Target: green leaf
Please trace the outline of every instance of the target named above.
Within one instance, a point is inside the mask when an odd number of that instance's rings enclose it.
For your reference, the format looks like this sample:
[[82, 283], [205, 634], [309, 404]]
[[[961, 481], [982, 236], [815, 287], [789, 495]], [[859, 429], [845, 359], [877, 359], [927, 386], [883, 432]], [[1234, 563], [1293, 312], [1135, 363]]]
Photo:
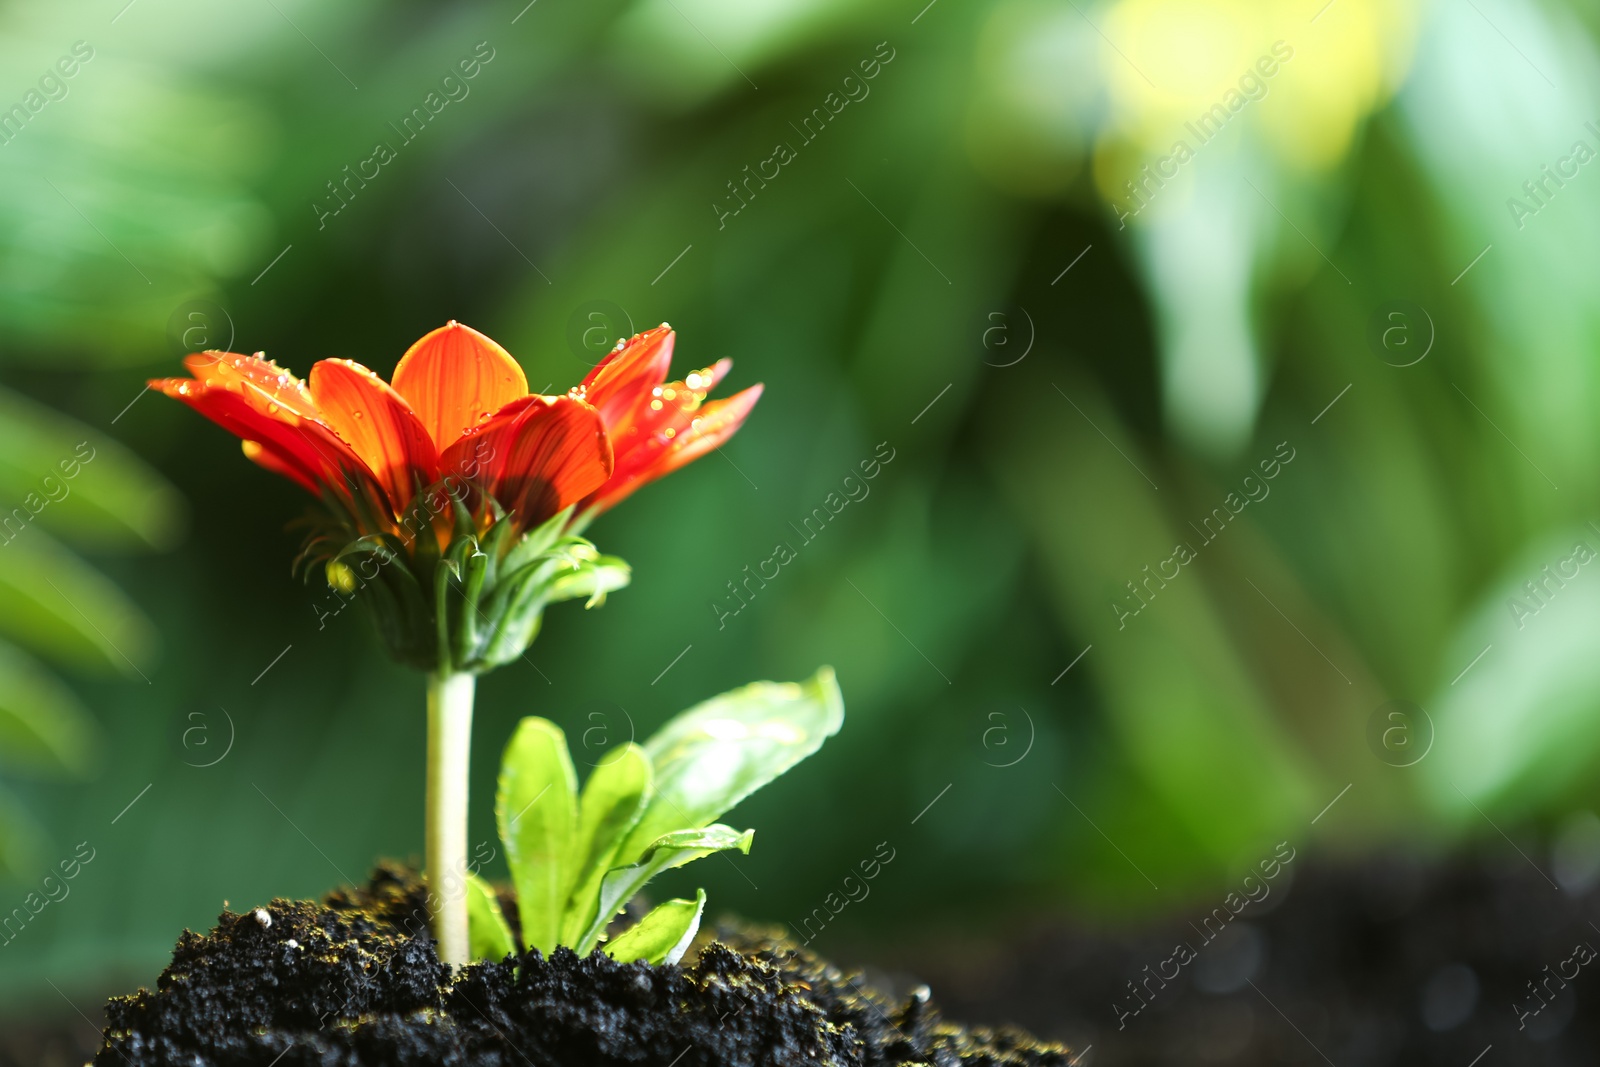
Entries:
[[572, 945], [594, 920], [602, 878], [615, 863], [615, 855], [623, 840], [642, 815], [652, 792], [653, 770], [648, 756], [641, 747], [630, 742], [617, 750], [592, 771], [583, 788], [577, 834], [572, 852], [572, 882], [568, 893], [560, 943]]
[[499, 961], [516, 953], [516, 947], [494, 891], [491, 886], [475, 875], [469, 874], [467, 880], [467, 896], [470, 954], [473, 960]]
[[15, 509], [0, 517], [17, 521], [37, 509], [37, 522], [73, 543], [96, 548], [169, 547], [177, 540], [184, 523], [184, 501], [170, 484], [129, 449], [82, 424], [9, 391], [0, 389], [0, 500]]
[[705, 825], [818, 749], [825, 739], [838, 731], [843, 721], [843, 702], [831, 668], [824, 667], [804, 683], [754, 683], [713, 698], [672, 719], [644, 744], [655, 768], [655, 795], [641, 820], [616, 855], [625, 862], [640, 858], [648, 845], [670, 830]]
[[[1434, 691], [1424, 710], [1432, 722], [1407, 723], [1407, 731], [1392, 734], [1415, 744], [1415, 776], [1438, 811], [1459, 822], [1484, 827], [1483, 817], [1529, 819], [1535, 811], [1557, 807], [1592, 781], [1600, 758], [1600, 734], [1593, 727], [1600, 684], [1600, 659], [1593, 654], [1600, 636], [1600, 585], [1588, 571], [1596, 568], [1593, 530], [1576, 524], [1535, 541], [1509, 560], [1473, 606], [1440, 661]], [[1574, 573], [1576, 578], [1542, 579], [1541, 566], [1549, 574]], [[1537, 597], [1527, 590], [1531, 575]]]
[[0, 786], [0, 879], [17, 880], [36, 878], [41, 862], [47, 862], [49, 838], [21, 801], [6, 789]]
[[547, 955], [559, 942], [572, 845], [576, 833], [577, 796], [576, 777], [562, 731], [553, 723], [538, 717], [523, 718], [504, 754], [496, 801], [497, 822], [517, 896], [523, 943]]
[[39, 529], [31, 529], [0, 548], [0, 630], [49, 658], [77, 662], [98, 662], [140, 678], [154, 659], [155, 632], [141, 611], [113, 583]]
[[638, 923], [604, 947], [604, 951], [619, 962], [630, 962], [642, 959], [653, 964], [676, 963], [688, 949], [698, 931], [706, 900], [705, 891], [699, 889], [695, 900], [674, 899], [657, 906]]
[[649, 880], [662, 871], [678, 867], [714, 852], [733, 849], [748, 854], [753, 838], [753, 830], [738, 831], [726, 825], [716, 824], [704, 828], [678, 830], [660, 836], [646, 848], [637, 863], [611, 869], [602, 881], [598, 911], [583, 935], [573, 947], [580, 954], [588, 953], [597, 944], [610, 921]]
[[20, 651], [0, 642], [0, 764], [10, 767], [80, 776], [90, 769], [97, 728], [69, 689]]

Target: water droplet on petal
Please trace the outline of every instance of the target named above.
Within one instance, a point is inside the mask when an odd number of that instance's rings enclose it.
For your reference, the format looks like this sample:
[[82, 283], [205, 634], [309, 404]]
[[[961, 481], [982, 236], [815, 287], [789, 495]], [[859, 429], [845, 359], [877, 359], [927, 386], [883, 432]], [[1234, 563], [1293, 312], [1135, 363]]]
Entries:
[[650, 408], [657, 411], [661, 410], [663, 406], [661, 401], [659, 399], [651, 401]]

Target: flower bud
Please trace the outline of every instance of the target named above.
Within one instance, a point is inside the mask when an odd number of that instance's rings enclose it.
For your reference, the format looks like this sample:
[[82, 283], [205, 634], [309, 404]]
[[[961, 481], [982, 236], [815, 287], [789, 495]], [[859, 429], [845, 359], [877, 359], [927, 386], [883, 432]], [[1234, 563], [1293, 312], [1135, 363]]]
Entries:
[[358, 583], [354, 572], [347, 564], [333, 559], [325, 567], [326, 580], [330, 588], [343, 595], [347, 596], [352, 594], [356, 591]]

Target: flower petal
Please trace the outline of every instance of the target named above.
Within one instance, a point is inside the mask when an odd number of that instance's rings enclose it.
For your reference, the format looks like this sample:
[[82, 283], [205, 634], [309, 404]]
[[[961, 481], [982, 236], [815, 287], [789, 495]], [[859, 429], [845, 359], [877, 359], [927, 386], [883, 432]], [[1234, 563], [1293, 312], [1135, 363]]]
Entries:
[[319, 413], [310, 393], [301, 380], [264, 358], [264, 352], [249, 356], [230, 352], [208, 351], [187, 356], [183, 362], [196, 380], [211, 386], [230, 388], [260, 401], [263, 411], [277, 404], [267, 414], [276, 414], [278, 407], [302, 418], [319, 419]]
[[453, 320], [445, 326], [432, 331], [412, 345], [397, 365], [392, 381], [394, 390], [408, 401], [433, 440], [437, 452], [442, 453], [483, 418], [529, 392], [522, 368], [500, 345], [484, 335]]
[[629, 425], [634, 415], [647, 403], [652, 389], [666, 381], [676, 336], [669, 326], [663, 324], [657, 328], [634, 336], [593, 369], [580, 386], [582, 397], [599, 411], [609, 432], [614, 438]]
[[680, 409], [672, 423], [686, 417], [688, 426], [659, 425], [656, 430], [634, 439], [625, 452], [619, 444], [617, 460], [612, 475], [603, 486], [586, 500], [580, 509], [591, 517], [610, 508], [644, 485], [674, 471], [722, 444], [738, 430], [763, 391], [763, 385], [757, 384], [729, 397], [686, 412]]
[[598, 412], [586, 402], [569, 396], [528, 396], [497, 413], [481, 430], [467, 435], [445, 452], [440, 468], [461, 474], [487, 490], [505, 510], [516, 514], [519, 527], [529, 528], [588, 495], [605, 482], [614, 467], [611, 448]]
[[321, 490], [317, 482], [307, 473], [297, 465], [284, 459], [279, 453], [257, 441], [245, 439], [241, 441], [243, 454], [250, 460], [265, 469], [291, 479], [314, 495], [320, 494]]
[[348, 498], [347, 476], [372, 480], [370, 471], [344, 442], [320, 422], [301, 417], [282, 405], [273, 413], [257, 388], [214, 385], [191, 379], [170, 378], [149, 381], [150, 386], [182, 402], [246, 442], [253, 442], [256, 447], [245, 452], [263, 466], [287, 475], [309, 489], [325, 486]]
[[426, 429], [403, 398], [369, 369], [349, 360], [331, 359], [315, 363], [310, 374], [310, 393], [325, 422], [370, 469], [387, 492], [397, 514], [406, 510], [419, 484], [429, 486], [438, 479], [438, 455]]
[[507, 404], [477, 426], [468, 430], [440, 454], [439, 469], [443, 478], [455, 477], [485, 488], [492, 487], [497, 480], [509, 447], [509, 441], [520, 419], [530, 408], [544, 406], [551, 398], [535, 394], [521, 397]]

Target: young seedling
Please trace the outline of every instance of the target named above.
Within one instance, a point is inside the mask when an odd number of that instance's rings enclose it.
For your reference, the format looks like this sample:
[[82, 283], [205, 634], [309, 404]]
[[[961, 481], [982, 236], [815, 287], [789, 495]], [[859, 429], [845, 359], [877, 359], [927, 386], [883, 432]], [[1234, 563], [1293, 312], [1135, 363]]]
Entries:
[[[496, 802], [497, 821], [510, 870], [522, 947], [547, 954], [560, 945], [586, 955], [602, 944], [610, 923], [653, 876], [720, 850], [750, 851], [753, 830], [740, 831], [714, 821], [744, 798], [817, 750], [842, 724], [844, 706], [831, 669], [825, 667], [804, 683], [754, 683], [706, 701], [672, 719], [641, 746], [630, 742], [609, 755], [591, 773], [580, 792], [562, 730], [544, 718], [523, 718], [504, 755]], [[694, 900], [674, 899], [658, 906], [602, 948], [619, 961], [677, 962], [696, 935], [706, 898], [699, 889]], [[477, 876], [468, 877], [472, 957], [497, 961], [519, 950], [493, 889]]]
[[716, 448], [737, 430], [761, 393], [759, 385], [711, 404], [702, 402], [731, 366], [728, 359], [668, 383], [674, 335], [665, 325], [623, 342], [577, 386], [562, 396], [531, 395], [519, 363], [490, 338], [453, 321], [418, 340], [398, 363], [391, 384], [348, 359], [321, 360], [304, 383], [259, 355], [213, 352], [189, 355], [184, 363], [193, 376], [149, 383], [240, 437], [247, 458], [309, 490], [322, 504], [301, 562], [319, 564], [335, 594], [367, 603], [390, 654], [427, 673], [428, 736], [425, 864], [439, 955], [448, 964], [464, 964], [469, 956], [467, 895], [447, 889], [465, 877], [470, 730], [476, 675], [520, 657], [540, 628], [545, 605], [577, 597], [594, 606], [630, 580], [625, 562], [602, 554], [580, 534], [594, 518], [645, 484]]

